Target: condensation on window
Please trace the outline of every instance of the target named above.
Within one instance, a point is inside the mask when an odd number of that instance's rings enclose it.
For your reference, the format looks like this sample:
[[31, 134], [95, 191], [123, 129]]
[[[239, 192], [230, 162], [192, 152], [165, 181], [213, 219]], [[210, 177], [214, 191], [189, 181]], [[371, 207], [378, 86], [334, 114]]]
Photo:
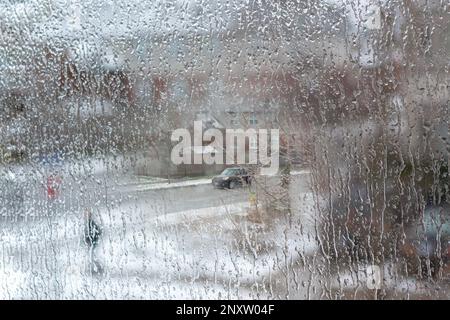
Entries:
[[342, 0], [207, 1], [203, 0], [5, 0], [0, 3], [0, 299], [447, 299], [450, 267], [449, 126], [450, 3], [440, 0]]

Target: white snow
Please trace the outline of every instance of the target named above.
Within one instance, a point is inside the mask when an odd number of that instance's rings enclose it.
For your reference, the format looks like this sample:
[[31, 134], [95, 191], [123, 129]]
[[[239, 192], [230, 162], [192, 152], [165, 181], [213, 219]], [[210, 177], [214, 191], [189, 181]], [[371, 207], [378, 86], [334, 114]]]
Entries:
[[291, 170], [290, 175], [303, 175], [310, 174], [310, 171], [308, 170]]
[[204, 219], [211, 218], [222, 218], [226, 215], [240, 215], [244, 216], [247, 215], [247, 210], [251, 205], [247, 202], [242, 202], [233, 204], [214, 207], [209, 207], [205, 208], [188, 210], [184, 211], [171, 213], [164, 215], [156, 217], [153, 221], [158, 225], [172, 225], [181, 223], [192, 222]]
[[210, 184], [213, 182], [212, 181], [209, 177], [208, 179], [195, 179], [183, 181], [169, 182], [156, 183], [140, 186], [135, 189], [138, 191], [143, 191], [154, 190], [172, 188], [203, 185]]

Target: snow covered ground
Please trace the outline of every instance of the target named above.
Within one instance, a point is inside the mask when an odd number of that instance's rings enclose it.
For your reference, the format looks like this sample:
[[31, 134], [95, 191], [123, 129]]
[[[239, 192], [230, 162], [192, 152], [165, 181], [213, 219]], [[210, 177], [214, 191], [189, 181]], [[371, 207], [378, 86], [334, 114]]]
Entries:
[[[308, 281], [309, 273], [306, 268], [303, 274], [292, 273], [292, 266], [317, 251], [310, 219], [299, 215], [289, 219], [283, 216], [275, 216], [271, 223], [254, 223], [248, 217], [249, 202], [243, 201], [208, 207], [171, 212], [166, 212], [160, 207], [145, 206], [137, 207], [121, 202], [98, 209], [94, 217], [102, 227], [103, 232], [99, 247], [95, 251], [94, 257], [102, 267], [102, 275], [92, 275], [89, 269], [89, 256], [87, 247], [83, 242], [83, 216], [81, 212], [61, 213], [31, 221], [20, 221], [2, 227], [0, 235], [2, 246], [2, 259], [0, 263], [0, 298], [159, 298], [275, 298], [290, 295], [286, 285], [292, 276], [296, 282]], [[311, 194], [302, 192], [299, 200], [306, 212], [311, 212]]]
[[[59, 299], [139, 299], [143, 298], [162, 299], [253, 299], [274, 298], [311, 299], [315, 298], [358, 297], [373, 298], [374, 291], [367, 290], [366, 265], [356, 270], [341, 269], [336, 273], [331, 273], [317, 240], [317, 227], [320, 222], [315, 215], [313, 196], [307, 186], [308, 172], [292, 173], [289, 196], [291, 214], [273, 213], [268, 218], [254, 219], [247, 189], [217, 190], [210, 185], [191, 180], [175, 188], [158, 188], [144, 190], [151, 185], [165, 185], [166, 182], [145, 182], [124, 185], [129, 187], [117, 190], [117, 195], [102, 194], [101, 190], [72, 190], [74, 194], [51, 201], [45, 198], [32, 200], [27, 210], [41, 210], [42, 214], [14, 220], [3, 220], [0, 229], [0, 298]], [[91, 272], [88, 248], [83, 241], [83, 214], [86, 207], [92, 208], [94, 219], [103, 228], [100, 243], [93, 256], [102, 269], [98, 275]], [[401, 277], [386, 268], [383, 285], [399, 297], [426, 295], [431, 289], [424, 283]], [[69, 205], [73, 196], [75, 205]]]

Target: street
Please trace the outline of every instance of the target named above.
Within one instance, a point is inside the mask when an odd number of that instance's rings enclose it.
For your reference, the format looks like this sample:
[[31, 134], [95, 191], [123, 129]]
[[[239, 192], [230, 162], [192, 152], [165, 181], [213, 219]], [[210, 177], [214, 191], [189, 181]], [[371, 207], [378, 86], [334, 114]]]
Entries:
[[[413, 298], [440, 297], [430, 284], [399, 273], [395, 265], [388, 262], [384, 267], [382, 291], [367, 289], [366, 265], [360, 265], [351, 270], [332, 263], [322, 252], [321, 244], [317, 237], [320, 222], [314, 210], [315, 203], [309, 185], [309, 172], [305, 171], [291, 173], [289, 192], [290, 214], [271, 212], [270, 219], [252, 217], [251, 194], [257, 186], [234, 189], [215, 189], [208, 178], [174, 181], [136, 177], [118, 172], [100, 173], [88, 175], [83, 179], [60, 168], [61, 184], [55, 197], [49, 197], [45, 184], [45, 175], [35, 176], [31, 167], [25, 180], [28, 189], [21, 205], [11, 207], [2, 218], [1, 230], [0, 291], [3, 299], [260, 299]], [[83, 236], [85, 211], [90, 211], [94, 221], [102, 228], [99, 243], [91, 257]], [[279, 176], [264, 178], [265, 187], [279, 184]], [[92, 272], [92, 259], [101, 267], [98, 271]], [[442, 288], [448, 281], [444, 279], [435, 286]]]
[[[29, 298], [33, 299], [82, 298], [251, 298], [262, 297], [281, 298], [289, 296], [290, 276], [299, 284], [309, 279], [305, 272], [297, 273], [293, 267], [315, 250], [313, 235], [300, 229], [307, 227], [307, 222], [292, 224], [283, 216], [274, 216], [272, 223], [255, 223], [247, 219], [250, 193], [246, 187], [233, 190], [213, 188], [211, 184], [199, 184], [194, 180], [186, 185], [156, 189], [155, 184], [135, 183], [121, 184], [105, 177], [88, 179], [70, 178], [62, 172], [61, 190], [55, 198], [49, 198], [43, 186], [30, 174], [28, 196], [19, 207], [11, 208], [3, 218], [0, 235], [2, 242], [1, 276], [2, 298]], [[83, 241], [83, 213], [89, 209], [103, 232], [93, 256], [101, 267], [101, 274], [92, 274], [89, 270], [89, 257], [87, 245]], [[308, 175], [299, 175], [293, 187], [299, 194], [300, 207], [304, 210], [311, 199], [303, 181]], [[296, 212], [295, 217], [300, 218], [301, 212]]]

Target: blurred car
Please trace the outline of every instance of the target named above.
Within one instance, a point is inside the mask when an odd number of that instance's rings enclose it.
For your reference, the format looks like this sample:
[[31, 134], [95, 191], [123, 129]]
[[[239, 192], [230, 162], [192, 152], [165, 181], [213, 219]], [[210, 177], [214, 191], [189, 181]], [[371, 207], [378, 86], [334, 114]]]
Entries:
[[443, 164], [438, 175], [423, 176], [420, 181], [414, 184], [414, 189], [417, 194], [418, 204], [410, 199], [406, 192], [401, 195], [397, 193], [399, 181], [388, 179], [377, 185], [382, 186], [378, 190], [370, 189], [366, 184], [353, 181], [339, 192], [333, 192], [329, 202], [324, 201], [322, 205], [323, 219], [321, 226], [323, 238], [328, 240], [324, 245], [325, 252], [330, 256], [338, 258], [342, 261], [363, 262], [368, 263], [372, 260], [394, 259], [402, 264], [401, 269], [414, 276], [435, 276], [450, 268], [450, 213], [448, 175], [448, 168]]
[[436, 276], [442, 268], [448, 266], [450, 259], [450, 204], [445, 203], [435, 204], [428, 203], [424, 209], [423, 218], [416, 223], [405, 230], [406, 238], [405, 242], [401, 248], [403, 256], [407, 258], [408, 266], [412, 273], [421, 274], [424, 276]]
[[333, 236], [324, 248], [328, 255], [345, 260], [362, 261], [369, 262], [371, 255], [375, 256], [387, 249], [396, 243], [391, 238], [397, 218], [397, 214], [392, 209], [392, 203], [395, 195], [392, 191], [394, 187], [390, 184], [387, 185], [385, 198], [386, 207], [383, 214], [383, 207], [375, 204], [381, 203], [381, 198], [385, 195], [380, 193], [377, 197], [371, 195], [366, 185], [356, 182], [348, 184], [348, 188], [339, 193], [335, 191], [329, 201], [322, 204], [323, 220], [320, 227], [322, 236], [326, 237]]
[[244, 184], [251, 185], [251, 176], [247, 170], [243, 168], [237, 167], [232, 168], [228, 168], [224, 170], [221, 174], [217, 176], [212, 179], [212, 183], [215, 188], [226, 188], [233, 189], [239, 186], [243, 186]]

